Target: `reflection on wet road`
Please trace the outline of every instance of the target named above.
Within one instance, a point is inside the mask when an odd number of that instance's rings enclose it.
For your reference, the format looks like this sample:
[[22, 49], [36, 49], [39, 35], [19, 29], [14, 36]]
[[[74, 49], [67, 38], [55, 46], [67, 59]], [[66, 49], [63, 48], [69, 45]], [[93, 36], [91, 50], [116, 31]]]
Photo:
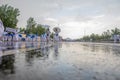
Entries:
[[[0, 80], [120, 80], [120, 46], [118, 46], [111, 44], [103, 44], [89, 43], [85, 43], [73, 42], [67, 43], [62, 42], [64, 43], [56, 43], [52, 46], [54, 47], [41, 47], [42, 46], [45, 44], [43, 43], [40, 44], [41, 49], [36, 50], [32, 50], [28, 51], [20, 49], [14, 50], [15, 54], [11, 54], [4, 56], [2, 56], [6, 51], [1, 50], [0, 53]], [[36, 43], [29, 44], [34, 46], [29, 46], [31, 47], [35, 47]]]

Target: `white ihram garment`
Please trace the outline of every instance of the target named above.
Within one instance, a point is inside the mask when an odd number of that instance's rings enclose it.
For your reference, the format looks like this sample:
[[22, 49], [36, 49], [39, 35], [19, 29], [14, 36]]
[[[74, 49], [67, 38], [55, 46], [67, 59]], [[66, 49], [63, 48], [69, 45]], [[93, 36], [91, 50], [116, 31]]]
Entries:
[[0, 37], [2, 37], [4, 31], [4, 27], [2, 21], [0, 19]]

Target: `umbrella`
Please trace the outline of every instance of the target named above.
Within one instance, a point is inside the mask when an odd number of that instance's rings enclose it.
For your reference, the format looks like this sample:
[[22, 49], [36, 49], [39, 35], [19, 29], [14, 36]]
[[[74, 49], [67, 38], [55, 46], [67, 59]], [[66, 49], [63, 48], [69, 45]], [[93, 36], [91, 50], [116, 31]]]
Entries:
[[53, 31], [57, 33], [61, 32], [61, 29], [59, 27], [55, 27], [54, 29], [53, 27]]
[[20, 35], [19, 33], [19, 37], [22, 37], [21, 33]]

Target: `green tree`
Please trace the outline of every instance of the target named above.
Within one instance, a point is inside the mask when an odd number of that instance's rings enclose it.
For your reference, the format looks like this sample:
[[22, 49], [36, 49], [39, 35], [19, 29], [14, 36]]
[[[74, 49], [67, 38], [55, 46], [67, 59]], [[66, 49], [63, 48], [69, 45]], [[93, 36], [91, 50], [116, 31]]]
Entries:
[[117, 34], [115, 35], [120, 34], [120, 29], [116, 28], [111, 30], [111, 34], [113, 35]]
[[101, 34], [95, 34], [93, 33], [89, 36], [82, 36], [84, 37], [80, 39], [82, 40], [87, 41], [93, 40], [91, 41], [107, 41], [111, 40], [112, 36], [115, 35], [120, 35], [120, 29], [116, 28], [114, 29], [113, 29], [105, 31]]
[[0, 6], [0, 18], [2, 21], [5, 27], [6, 27], [16, 28], [17, 22], [18, 24], [18, 19], [17, 18], [20, 14], [20, 13], [19, 9], [15, 8], [11, 7], [13, 6], [8, 6], [7, 4], [5, 5]]
[[96, 40], [95, 35], [93, 32], [90, 36], [90, 37], [94, 42]]
[[35, 22], [34, 18], [30, 17], [27, 21], [27, 29], [28, 29], [32, 28], [36, 26], [36, 20]]
[[25, 28], [20, 28], [20, 31], [18, 32], [23, 33], [25, 32]]
[[27, 29], [26, 27], [27, 34], [34, 33], [35, 31], [36, 22], [35, 22], [34, 18], [30, 17], [27, 21]]
[[84, 36], [83, 39], [85, 41], [90, 41], [90, 37], [88, 36]]
[[102, 36], [102, 40], [110, 40], [111, 36], [111, 34], [110, 30], [106, 30], [108, 31], [104, 31], [101, 36]]
[[40, 35], [45, 33], [45, 28], [42, 27], [42, 25], [38, 24], [36, 28], [36, 32], [39, 36]]
[[53, 31], [50, 36], [50, 38], [52, 38], [53, 40], [54, 35]]

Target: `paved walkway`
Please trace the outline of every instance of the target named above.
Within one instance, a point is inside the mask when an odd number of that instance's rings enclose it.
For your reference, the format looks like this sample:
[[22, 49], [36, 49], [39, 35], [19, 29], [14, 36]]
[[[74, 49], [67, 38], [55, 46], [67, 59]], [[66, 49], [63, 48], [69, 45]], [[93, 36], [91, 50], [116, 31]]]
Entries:
[[20, 51], [20, 49], [24, 51], [38, 50], [42, 49], [43, 48], [50, 47], [54, 44], [53, 43], [39, 42], [5, 42], [1, 44], [0, 47], [0, 52], [2, 56], [13, 54], [14, 54], [17, 52], [15, 51], [19, 49]]

